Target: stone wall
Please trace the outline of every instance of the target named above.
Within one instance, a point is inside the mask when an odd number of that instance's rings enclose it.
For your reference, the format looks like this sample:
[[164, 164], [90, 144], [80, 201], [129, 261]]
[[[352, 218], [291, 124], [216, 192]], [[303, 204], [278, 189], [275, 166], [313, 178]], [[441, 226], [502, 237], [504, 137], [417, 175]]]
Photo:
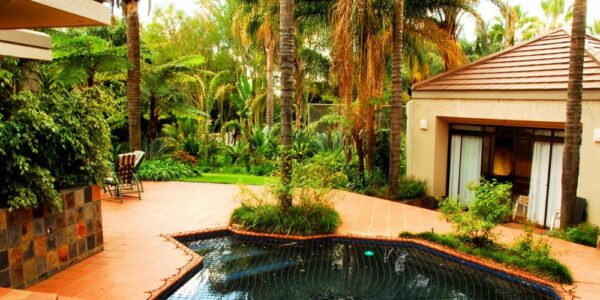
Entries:
[[60, 191], [64, 204], [64, 209], [60, 212], [46, 206], [35, 209], [27, 209], [11, 211], [4, 209], [0, 209], [0, 287], [24, 288], [45, 279], [94, 254], [103, 250], [103, 239], [101, 209], [101, 203], [97, 196], [96, 188], [88, 187], [84, 187]]

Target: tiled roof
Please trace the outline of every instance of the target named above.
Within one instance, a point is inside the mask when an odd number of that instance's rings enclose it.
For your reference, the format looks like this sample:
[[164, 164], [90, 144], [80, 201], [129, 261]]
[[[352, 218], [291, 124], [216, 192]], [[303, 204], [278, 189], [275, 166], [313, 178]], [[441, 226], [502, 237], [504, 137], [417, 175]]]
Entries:
[[[570, 35], [563, 29], [557, 29], [531, 40], [482, 59], [460, 68], [437, 76], [425, 81], [413, 85], [413, 91], [472, 91], [533, 90], [566, 90], [568, 81], [570, 42]], [[586, 50], [584, 64], [584, 89], [600, 89], [600, 39], [587, 35], [586, 40]]]

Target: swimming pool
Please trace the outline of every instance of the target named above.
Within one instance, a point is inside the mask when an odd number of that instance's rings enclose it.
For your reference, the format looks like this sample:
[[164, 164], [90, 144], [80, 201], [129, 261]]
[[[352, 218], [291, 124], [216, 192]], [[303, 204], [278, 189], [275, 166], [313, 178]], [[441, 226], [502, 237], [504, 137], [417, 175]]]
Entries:
[[236, 234], [228, 231], [220, 231], [178, 239], [205, 259], [197, 271], [185, 277], [165, 292], [160, 298], [175, 300], [202, 299], [561, 299], [551, 288], [468, 262], [430, 248], [414, 243], [402, 241], [396, 242], [354, 238], [326, 238], [304, 241], [264, 238]]

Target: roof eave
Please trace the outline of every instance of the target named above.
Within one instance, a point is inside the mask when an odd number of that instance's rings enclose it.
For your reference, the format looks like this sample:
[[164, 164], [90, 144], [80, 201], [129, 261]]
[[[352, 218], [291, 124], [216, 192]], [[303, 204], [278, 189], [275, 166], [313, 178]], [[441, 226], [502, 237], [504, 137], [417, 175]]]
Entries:
[[46, 28], [87, 26], [110, 25], [111, 21], [111, 9], [95, 1], [89, 0], [21, 0], [19, 1], [0, 1], [0, 29], [23, 29]]
[[47, 34], [30, 30], [0, 30], [0, 56], [11, 56], [28, 59], [43, 60], [48, 61], [52, 60], [52, 54], [51, 47], [52, 49], [51, 37]]

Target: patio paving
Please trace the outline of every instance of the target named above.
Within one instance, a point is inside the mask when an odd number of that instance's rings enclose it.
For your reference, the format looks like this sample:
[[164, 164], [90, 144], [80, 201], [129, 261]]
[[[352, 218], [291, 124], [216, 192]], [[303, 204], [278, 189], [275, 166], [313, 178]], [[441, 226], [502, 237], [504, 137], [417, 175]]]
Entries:
[[[237, 187], [233, 185], [175, 182], [161, 183], [146, 182], [142, 201], [127, 197], [124, 204], [108, 201], [102, 202], [105, 250], [29, 288], [32, 291], [58, 294], [59, 298], [70, 297], [89, 299], [147, 299], [149, 291], [161, 286], [164, 279], [176, 273], [190, 258], [159, 234], [164, 234], [227, 226], [230, 212], [240, 204], [235, 198]], [[416, 232], [426, 231], [447, 232], [451, 230], [450, 225], [440, 219], [439, 213], [394, 202], [347, 192], [340, 192], [336, 205], [342, 217], [341, 233], [382, 236], [397, 236], [399, 232], [406, 230]], [[583, 299], [600, 299], [600, 252], [595, 249], [559, 240], [549, 239], [560, 260], [570, 268], [574, 276], [577, 297]], [[501, 227], [499, 231], [504, 242], [510, 242], [522, 233], [520, 229]]]

